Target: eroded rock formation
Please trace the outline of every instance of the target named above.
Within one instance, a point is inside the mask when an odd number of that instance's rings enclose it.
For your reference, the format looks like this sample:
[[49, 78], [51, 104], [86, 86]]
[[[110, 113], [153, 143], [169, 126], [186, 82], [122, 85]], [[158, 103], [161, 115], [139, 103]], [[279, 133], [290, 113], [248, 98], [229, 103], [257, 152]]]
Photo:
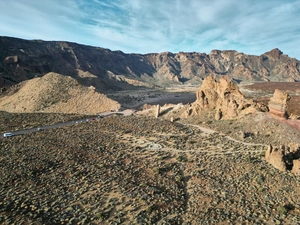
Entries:
[[285, 153], [284, 149], [280, 148], [273, 148], [273, 146], [269, 145], [265, 155], [266, 161], [272, 165], [277, 169], [281, 171], [286, 171], [287, 167], [285, 162], [284, 159]]
[[215, 119], [218, 120], [223, 118], [225, 119], [229, 119], [233, 118], [258, 111], [268, 111], [267, 107], [261, 103], [256, 102], [252, 100], [247, 100], [244, 96], [239, 90], [238, 86], [232, 82], [230, 78], [226, 77], [222, 78], [221, 77], [219, 83], [213, 76], [209, 76], [205, 78], [201, 86], [198, 90], [196, 94], [197, 99], [187, 110], [185, 115], [196, 115], [200, 112], [206, 110], [216, 109]]
[[277, 169], [281, 171], [292, 170], [290, 171], [296, 175], [300, 175], [300, 148], [298, 144], [293, 144], [289, 146], [285, 146], [283, 145], [278, 147], [274, 147], [271, 145], [269, 145], [267, 150], [265, 156], [266, 161], [272, 165]]
[[286, 118], [288, 117], [287, 112], [287, 104], [290, 99], [290, 97], [286, 92], [276, 89], [274, 93], [273, 97], [271, 97], [269, 102], [268, 105], [270, 113], [271, 114], [275, 116], [280, 117]]

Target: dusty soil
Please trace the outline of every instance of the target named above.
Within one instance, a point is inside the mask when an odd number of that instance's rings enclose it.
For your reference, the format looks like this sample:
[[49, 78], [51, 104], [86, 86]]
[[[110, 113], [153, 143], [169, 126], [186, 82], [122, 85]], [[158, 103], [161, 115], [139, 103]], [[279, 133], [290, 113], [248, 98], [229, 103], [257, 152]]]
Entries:
[[262, 157], [267, 149], [264, 145], [247, 145], [229, 138], [219, 133], [205, 133], [196, 127], [148, 117], [121, 117], [115, 116], [84, 124], [79, 124], [66, 127], [2, 139], [0, 143], [0, 223], [10, 224], [150, 224], [300, 224], [300, 179], [289, 172], [280, 172], [265, 162]]

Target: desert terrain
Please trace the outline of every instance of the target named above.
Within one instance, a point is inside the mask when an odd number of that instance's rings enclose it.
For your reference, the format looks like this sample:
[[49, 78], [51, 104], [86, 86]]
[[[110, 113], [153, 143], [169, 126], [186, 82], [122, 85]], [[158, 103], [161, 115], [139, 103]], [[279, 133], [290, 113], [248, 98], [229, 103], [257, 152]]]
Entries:
[[18, 136], [1, 140], [1, 223], [8, 224], [143, 224], [235, 224], [239, 223], [262, 224], [299, 224], [299, 178], [288, 172], [280, 172], [264, 161], [266, 147], [264, 143], [250, 144], [231, 139], [218, 132], [201, 131], [196, 125], [174, 123], [161, 119], [131, 116], [127, 117], [115, 116], [99, 120], [22, 136]]
[[[209, 54], [197, 52], [131, 54], [95, 47], [60, 41], [25, 40], [0, 36], [0, 147], [0, 224], [36, 225], [49, 224], [102, 224], [106, 225], [121, 224], [183, 224], [187, 225], [210, 224], [300, 224], [300, 82], [300, 61], [290, 57], [276, 48], [259, 56], [250, 55], [232, 50], [212, 50]], [[34, 132], [17, 135], [13, 132], [33, 128]], [[66, 126], [51, 128], [55, 125], [68, 122]], [[12, 132], [11, 137], [4, 137], [4, 132]], [[49, 129], [42, 129], [47, 125], [54, 125]], [[127, 110], [128, 115], [121, 112]]]
[[[55, 129], [0, 139], [0, 162], [1, 166], [0, 183], [0, 223], [5, 224], [300, 224], [300, 218], [300, 178], [289, 171], [281, 172], [265, 161], [265, 155], [268, 145], [286, 145], [300, 142], [300, 130], [263, 112], [247, 115], [241, 118], [226, 120], [216, 120], [212, 109], [187, 118], [180, 116], [185, 109], [185, 104], [164, 104], [186, 97], [185, 101], [190, 102], [192, 94], [186, 89], [176, 89], [163, 92], [132, 91], [125, 93], [115, 93], [113, 97], [124, 107], [139, 108], [136, 114], [125, 117], [117, 115], [96, 120]], [[20, 129], [20, 125], [27, 128], [84, 118], [81, 114], [37, 113], [11, 113], [0, 111], [1, 132], [6, 132]], [[274, 90], [268, 90], [266, 85], [262, 87], [253, 85], [240, 90], [258, 99], [267, 97]], [[156, 104], [162, 104], [159, 118], [155, 118]], [[291, 96], [298, 96], [298, 86], [290, 91]], [[145, 103], [149, 104], [144, 110], [138, 107]], [[298, 109], [295, 105], [288, 108]], [[172, 116], [176, 122], [170, 122]]]

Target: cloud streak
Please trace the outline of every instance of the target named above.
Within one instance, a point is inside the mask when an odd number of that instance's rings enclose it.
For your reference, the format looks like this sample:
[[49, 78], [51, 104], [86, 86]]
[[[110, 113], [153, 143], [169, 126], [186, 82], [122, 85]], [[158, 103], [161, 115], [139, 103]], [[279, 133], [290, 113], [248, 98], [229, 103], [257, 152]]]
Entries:
[[209, 52], [213, 49], [234, 49], [241, 52], [258, 55], [277, 47], [290, 56], [300, 59], [300, 51], [298, 47], [300, 43], [300, 3], [296, 0], [285, 1], [279, 0], [246, 0], [242, 1], [236, 0], [148, 0], [117, 0], [113, 1], [103, 0], [62, 0], [15, 0], [13, 1], [0, 2], [0, 35], [11, 36], [29, 39], [58, 40], [70, 41], [107, 48], [114, 50], [121, 50], [128, 53], [136, 52], [143, 53], [169, 51], [173, 52], [186, 51]]

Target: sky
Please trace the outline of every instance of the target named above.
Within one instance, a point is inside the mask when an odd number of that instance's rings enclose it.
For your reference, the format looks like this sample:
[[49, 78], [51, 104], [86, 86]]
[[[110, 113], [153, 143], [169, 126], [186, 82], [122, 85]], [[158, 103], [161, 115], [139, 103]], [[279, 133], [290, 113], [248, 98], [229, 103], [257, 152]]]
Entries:
[[28, 39], [36, 39], [73, 42], [115, 50], [120, 50], [126, 53], [142, 53], [140, 54], [167, 52], [202, 52], [209, 53], [212, 49], [229, 50], [236, 50], [246, 54], [259, 55], [278, 47], [283, 53], [300, 60], [300, 0], [294, 0], [12, 0], [8, 1], [0, 0], [0, 36], [7, 36]]

